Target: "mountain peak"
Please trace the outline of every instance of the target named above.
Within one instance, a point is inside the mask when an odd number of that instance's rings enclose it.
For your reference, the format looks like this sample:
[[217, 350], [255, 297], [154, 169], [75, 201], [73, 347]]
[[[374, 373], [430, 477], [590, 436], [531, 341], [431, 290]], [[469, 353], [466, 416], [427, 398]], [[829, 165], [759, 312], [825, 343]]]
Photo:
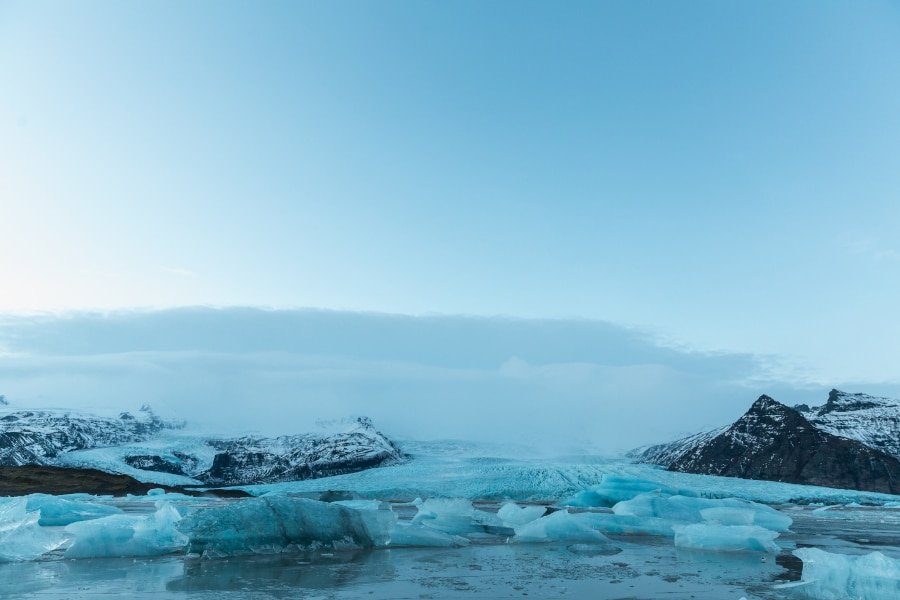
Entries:
[[762, 406], [769, 405], [780, 405], [780, 403], [773, 398], [765, 394], [761, 394], [758, 398], [754, 403], [753, 406], [762, 405]]

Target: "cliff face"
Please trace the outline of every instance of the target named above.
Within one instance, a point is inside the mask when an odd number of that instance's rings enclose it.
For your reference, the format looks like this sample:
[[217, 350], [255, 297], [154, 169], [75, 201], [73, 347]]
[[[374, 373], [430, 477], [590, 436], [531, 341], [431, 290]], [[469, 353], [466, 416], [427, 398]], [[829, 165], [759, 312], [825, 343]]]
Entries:
[[900, 459], [856, 440], [835, 435], [812, 423], [801, 412], [762, 395], [741, 418], [724, 430], [701, 436], [693, 436], [668, 445], [657, 446], [641, 451], [636, 458], [645, 462], [659, 462], [660, 457], [668, 461], [664, 466], [675, 471], [807, 484], [896, 494], [900, 492]]

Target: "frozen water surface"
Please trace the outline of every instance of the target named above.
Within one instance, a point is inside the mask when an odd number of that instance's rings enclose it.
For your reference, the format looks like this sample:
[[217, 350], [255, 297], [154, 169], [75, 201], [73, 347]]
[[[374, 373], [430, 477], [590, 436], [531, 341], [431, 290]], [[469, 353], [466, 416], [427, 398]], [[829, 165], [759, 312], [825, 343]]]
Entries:
[[480, 455], [470, 447], [419, 444], [406, 464], [324, 479], [250, 488], [257, 498], [230, 500], [158, 493], [122, 498], [32, 496], [0, 501], [0, 568], [0, 598], [77, 598], [112, 597], [183, 598], [630, 598], [896, 600], [900, 578], [900, 515], [896, 497], [771, 483], [675, 474], [625, 462], [586, 457], [534, 460]]

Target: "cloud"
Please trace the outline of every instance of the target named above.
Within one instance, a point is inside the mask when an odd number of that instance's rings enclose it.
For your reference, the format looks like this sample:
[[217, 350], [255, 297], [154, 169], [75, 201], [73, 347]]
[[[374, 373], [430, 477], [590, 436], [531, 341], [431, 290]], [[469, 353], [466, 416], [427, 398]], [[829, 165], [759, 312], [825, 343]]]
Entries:
[[182, 267], [172, 267], [162, 266], [162, 270], [170, 274], [171, 274], [183, 277], [190, 277], [194, 275], [194, 273], [192, 270]]
[[433, 316], [419, 317], [337, 311], [186, 308], [151, 312], [73, 313], [61, 316], [0, 316], [0, 345], [9, 351], [0, 364], [0, 391], [18, 406], [64, 406], [104, 411], [132, 409], [148, 402], [162, 412], [226, 433], [254, 430], [266, 433], [297, 433], [318, 420], [365, 413], [394, 436], [423, 439], [454, 438], [523, 442], [544, 447], [587, 447], [613, 452], [723, 423], [741, 414], [757, 395], [765, 391], [789, 402], [820, 402], [827, 390], [772, 379], [774, 358], [735, 353], [692, 352], [660, 346], [648, 333], [600, 321]]
[[900, 262], [900, 251], [893, 248], [883, 246], [879, 240], [868, 238], [854, 238], [845, 241], [845, 245], [852, 254], [863, 256], [875, 262]]

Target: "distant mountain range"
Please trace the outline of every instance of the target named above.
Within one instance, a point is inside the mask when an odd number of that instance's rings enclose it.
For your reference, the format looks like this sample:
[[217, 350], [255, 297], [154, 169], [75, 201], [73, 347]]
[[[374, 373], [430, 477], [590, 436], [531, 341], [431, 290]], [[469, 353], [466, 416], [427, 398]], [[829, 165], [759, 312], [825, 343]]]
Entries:
[[364, 417], [335, 422], [325, 431], [275, 437], [246, 436], [235, 438], [211, 438], [183, 432], [184, 423], [162, 420], [146, 405], [136, 414], [122, 413], [117, 417], [106, 417], [61, 410], [11, 410], [5, 403], [0, 409], [0, 466], [34, 465], [77, 468], [95, 468], [111, 473], [122, 473], [144, 481], [176, 485], [232, 486], [307, 479], [357, 471], [402, 460], [404, 456], [391, 440], [375, 429], [371, 421]]
[[628, 455], [639, 462], [659, 464], [673, 471], [718, 475], [900, 494], [900, 400], [831, 390], [825, 404], [817, 407], [802, 405], [789, 407], [763, 394], [742, 417], [729, 426], [696, 434], [673, 442], [640, 448]]

